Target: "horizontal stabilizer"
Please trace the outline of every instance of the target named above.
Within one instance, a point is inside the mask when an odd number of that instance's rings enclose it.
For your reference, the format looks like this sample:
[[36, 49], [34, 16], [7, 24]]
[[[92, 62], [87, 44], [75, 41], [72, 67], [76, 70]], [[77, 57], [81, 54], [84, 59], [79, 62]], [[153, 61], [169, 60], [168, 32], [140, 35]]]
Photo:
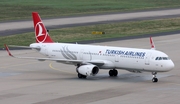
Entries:
[[42, 48], [38, 47], [35, 47], [23, 46], [11, 45], [7, 45], [10, 47], [22, 48], [27, 49], [33, 49], [40, 50]]
[[24, 48], [31, 49], [31, 47], [27, 46], [21, 46], [13, 45], [9, 45], [7, 46], [11, 47]]

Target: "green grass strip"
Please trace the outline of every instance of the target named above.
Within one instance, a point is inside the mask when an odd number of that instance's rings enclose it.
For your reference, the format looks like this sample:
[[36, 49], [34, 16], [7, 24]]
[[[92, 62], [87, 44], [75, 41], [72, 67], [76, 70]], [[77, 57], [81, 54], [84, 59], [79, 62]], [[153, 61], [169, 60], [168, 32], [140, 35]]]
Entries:
[[[146, 34], [150, 33], [154, 33], [178, 30], [180, 30], [180, 18], [175, 18], [171, 19], [166, 19], [154, 20], [138, 21], [134, 22], [118, 23], [104, 24], [88, 26], [73, 27], [69, 28], [64, 28], [52, 30], [50, 30], [49, 34], [55, 42], [75, 42], [85, 40], [93, 40], [109, 38], [121, 37], [130, 36], [134, 36]], [[5, 43], [11, 45], [23, 45], [27, 46], [31, 43], [35, 42], [35, 39], [34, 32], [30, 32], [32, 33], [19, 34], [10, 36], [0, 37], [0, 47], [3, 47], [4, 42]], [[102, 31], [106, 32], [106, 34], [98, 35], [91, 35], [92, 31]]]

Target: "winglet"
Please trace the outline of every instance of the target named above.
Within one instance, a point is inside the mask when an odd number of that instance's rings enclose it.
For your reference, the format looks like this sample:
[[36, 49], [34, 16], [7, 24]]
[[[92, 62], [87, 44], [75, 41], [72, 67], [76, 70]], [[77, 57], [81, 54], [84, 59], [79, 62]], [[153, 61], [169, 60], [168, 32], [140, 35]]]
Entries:
[[13, 55], [11, 54], [9, 49], [7, 45], [5, 44], [4, 43], [5, 48], [8, 53], [9, 56], [13, 57]]
[[151, 36], [150, 39], [151, 49], [155, 49], [155, 45]]

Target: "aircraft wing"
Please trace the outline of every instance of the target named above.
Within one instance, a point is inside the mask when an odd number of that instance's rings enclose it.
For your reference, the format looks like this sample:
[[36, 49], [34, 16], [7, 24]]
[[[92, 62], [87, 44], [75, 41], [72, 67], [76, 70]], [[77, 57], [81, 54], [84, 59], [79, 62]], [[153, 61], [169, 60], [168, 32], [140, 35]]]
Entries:
[[33, 57], [21, 57], [12, 55], [7, 45], [6, 44], [4, 45], [6, 50], [7, 51], [9, 56], [16, 58], [23, 59], [34, 59], [40, 61], [46, 61], [47, 60], [54, 61], [66, 64], [75, 64], [73, 65], [80, 64], [93, 64], [99, 66], [106, 64], [102, 61], [100, 60], [92, 60], [88, 61], [80, 60], [75, 60], [63, 59], [51, 58], [47, 58]]

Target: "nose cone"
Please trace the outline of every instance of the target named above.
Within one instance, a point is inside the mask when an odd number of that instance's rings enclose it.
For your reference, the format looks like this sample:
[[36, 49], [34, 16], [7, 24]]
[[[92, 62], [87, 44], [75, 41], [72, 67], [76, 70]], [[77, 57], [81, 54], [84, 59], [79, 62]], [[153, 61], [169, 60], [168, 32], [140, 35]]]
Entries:
[[170, 71], [171, 70], [175, 67], [174, 63], [170, 60], [170, 62], [169, 60], [167, 64], [166, 62], [166, 71]]

